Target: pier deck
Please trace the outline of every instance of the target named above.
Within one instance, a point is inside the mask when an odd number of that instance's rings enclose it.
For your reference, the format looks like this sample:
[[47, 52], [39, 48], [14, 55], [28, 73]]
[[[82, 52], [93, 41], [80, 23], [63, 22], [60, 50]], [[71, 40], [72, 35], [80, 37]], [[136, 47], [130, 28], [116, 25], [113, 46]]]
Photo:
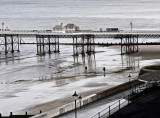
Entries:
[[[160, 38], [160, 31], [147, 31], [143, 30], [131, 31], [124, 31], [110, 32], [104, 31], [106, 32], [98, 31], [88, 31], [84, 32], [82, 31], [78, 31], [67, 33], [55, 33], [51, 31], [43, 30], [12, 30], [8, 31], [0, 31], [0, 52], [8, 53], [9, 52], [20, 51], [19, 47], [22, 37], [31, 37], [36, 38], [37, 50], [37, 54], [42, 55], [46, 53], [50, 53], [54, 52], [56, 53], [60, 52], [59, 47], [59, 39], [62, 38], [69, 38], [73, 39], [73, 55], [83, 54], [88, 53], [86, 54], [94, 53], [95, 51], [95, 39], [101, 38], [105, 39], [112, 38], [122, 41], [118, 44], [109, 44], [112, 45], [120, 45], [121, 47], [121, 54], [129, 54], [133, 53], [138, 52], [138, 45], [159, 45], [160, 43], [159, 42], [151, 43], [145, 43], [143, 44], [138, 42], [140, 37], [141, 38], [150, 38], [155, 39]], [[101, 44], [104, 45], [106, 44]]]

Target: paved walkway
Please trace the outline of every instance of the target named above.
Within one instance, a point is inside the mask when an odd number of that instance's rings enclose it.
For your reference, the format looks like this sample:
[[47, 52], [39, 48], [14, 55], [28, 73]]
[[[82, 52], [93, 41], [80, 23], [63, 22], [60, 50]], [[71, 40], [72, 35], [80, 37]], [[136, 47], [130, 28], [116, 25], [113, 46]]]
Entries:
[[[99, 112], [103, 110], [109, 106], [110, 105], [111, 105], [116, 101], [122, 98], [122, 95], [126, 96], [131, 90], [126, 90], [128, 91], [124, 91], [115, 95], [111, 96], [101, 100], [95, 102], [83, 107], [82, 109], [78, 109], [77, 112], [77, 118], [90, 118]], [[75, 118], [75, 111], [72, 111], [68, 113], [58, 117], [56, 118]]]
[[151, 94], [141, 99], [137, 102], [133, 104], [132, 104], [125, 108], [121, 110], [116, 114], [114, 114], [116, 115], [111, 117], [114, 118], [160, 118], [160, 90], [159, 90], [155, 92], [154, 92]]

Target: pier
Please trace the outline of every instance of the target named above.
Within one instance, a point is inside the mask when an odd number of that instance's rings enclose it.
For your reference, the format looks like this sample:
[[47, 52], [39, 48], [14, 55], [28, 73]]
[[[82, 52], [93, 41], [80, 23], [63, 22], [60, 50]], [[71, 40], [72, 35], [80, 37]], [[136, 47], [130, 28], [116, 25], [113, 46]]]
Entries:
[[22, 39], [22, 37], [32, 37], [36, 39], [37, 49], [37, 53], [38, 55], [42, 55], [46, 53], [50, 53], [54, 52], [55, 53], [59, 53], [60, 51], [59, 45], [60, 45], [59, 41], [61, 38], [72, 39], [73, 39], [73, 44], [72, 42], [73, 48], [73, 55], [85, 54], [85, 53], [89, 54], [95, 52], [95, 44], [96, 46], [95, 40], [97, 40], [100, 38], [106, 39], [107, 40], [109, 38], [113, 38], [117, 40], [121, 40], [119, 44], [115, 44], [111, 43], [110, 45], [120, 45], [121, 47], [121, 54], [131, 54], [139, 51], [138, 45], [159, 45], [160, 43], [143, 43], [143, 44], [138, 42], [140, 37], [141, 38], [160, 38], [160, 31], [145, 31], [141, 30], [133, 31], [126, 31], [110, 32], [104, 31], [106, 32], [98, 31], [87, 31], [85, 32], [81, 31], [77, 31], [69, 33], [54, 33], [51, 31], [49, 32], [45, 30], [12, 30], [8, 31], [0, 31], [0, 53], [6, 53], [10, 52], [13, 53], [16, 51], [20, 52], [19, 45]]

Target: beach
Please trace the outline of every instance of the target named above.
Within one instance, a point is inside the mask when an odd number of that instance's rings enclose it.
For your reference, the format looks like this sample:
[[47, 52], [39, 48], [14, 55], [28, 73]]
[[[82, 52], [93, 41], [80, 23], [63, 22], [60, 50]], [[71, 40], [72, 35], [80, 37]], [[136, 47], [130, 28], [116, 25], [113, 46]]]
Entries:
[[[0, 53], [0, 113], [3, 115], [9, 115], [11, 111], [14, 114], [25, 114], [26, 110], [30, 114], [36, 114], [40, 112], [40, 109], [43, 112], [50, 110], [67, 103], [74, 101], [72, 97], [73, 93], [76, 91], [84, 97], [121, 84], [129, 81], [128, 75], [130, 74], [132, 79], [137, 79], [140, 68], [147, 65], [158, 64], [160, 63], [159, 54], [160, 51], [158, 46], [139, 46], [139, 52], [134, 54], [126, 55], [121, 55], [120, 46], [113, 46], [109, 47], [105, 46], [95, 46], [95, 53], [90, 55], [85, 55], [73, 56], [73, 46], [69, 45], [60, 45], [60, 53], [45, 54], [44, 56], [37, 55], [37, 46], [34, 44], [27, 44], [23, 45], [20, 45], [20, 52], [8, 53], [9, 54]], [[159, 1], [155, 0], [150, 1], [148, 0], [129, 0], [131, 1], [126, 0], [119, 2], [119, 0], [112, 1], [106, 0], [97, 1], [95, 0], [71, 0], [67, 2], [64, 0], [59, 1], [55, 0], [0, 0], [0, 6], [1, 10], [0, 15], [0, 21], [3, 25], [0, 29], [6, 28], [12, 30], [52, 30], [54, 26], [62, 24], [65, 25], [72, 23], [80, 27], [81, 30], [106, 31], [106, 28], [117, 28], [122, 31], [130, 31], [131, 29], [130, 25], [132, 22], [132, 30], [136, 31], [142, 30], [146, 31], [151, 30], [155, 31], [159, 30], [160, 22], [159, 11], [160, 13]], [[108, 39], [101, 38], [95, 39], [95, 43], [108, 43], [119, 43], [120, 39], [106, 38]], [[159, 42], [159, 39], [145, 38], [139, 38], [139, 42]], [[35, 43], [37, 39], [23, 36], [22, 40], [27, 43]], [[60, 43], [73, 43], [73, 38], [59, 38]], [[104, 74], [103, 70], [104, 66], [106, 70]], [[0, 46], [0, 50], [2, 50], [3, 46]], [[87, 72], [85, 68], [85, 67], [87, 67]]]
[[[139, 69], [145, 65], [154, 64], [159, 64], [158, 54], [158, 49], [154, 48], [155, 46], [150, 47], [146, 46], [139, 46], [139, 53], [132, 54], [128, 56], [129, 55], [120, 55], [120, 47], [96, 47], [97, 52], [95, 57], [102, 57], [100, 58], [96, 58], [96, 70], [92, 69], [88, 69], [88, 73], [85, 72], [85, 66], [82, 64], [68, 69], [68, 62], [64, 61], [60, 61], [61, 63], [65, 63], [67, 70], [62, 71], [55, 74], [56, 76], [51, 77], [48, 73], [45, 79], [40, 78], [28, 80], [18, 80], [6, 83], [7, 84], [1, 84], [2, 89], [1, 90], [1, 100], [4, 104], [0, 109], [3, 113], [7, 115], [11, 111], [17, 114], [22, 114], [26, 112], [26, 111], [30, 114], [37, 114], [40, 110], [44, 112], [55, 108], [73, 101], [72, 95], [75, 91], [83, 97], [85, 97], [99, 92], [107, 89], [121, 84], [129, 81], [128, 75], [131, 73], [132, 79], [137, 79], [139, 73]], [[146, 58], [147, 53], [152, 52], [152, 49], [157, 50], [156, 54], [148, 59], [148, 57]], [[104, 65], [106, 68], [105, 76], [104, 77], [103, 69]], [[110, 60], [106, 59], [107, 56], [111, 56], [113, 58]], [[107, 52], [113, 50], [111, 55]], [[147, 52], [146, 53], [146, 49], [151, 51]], [[118, 58], [122, 59], [120, 62]], [[140, 56], [144, 53], [145, 55]], [[101, 53], [103, 53], [103, 57]]]

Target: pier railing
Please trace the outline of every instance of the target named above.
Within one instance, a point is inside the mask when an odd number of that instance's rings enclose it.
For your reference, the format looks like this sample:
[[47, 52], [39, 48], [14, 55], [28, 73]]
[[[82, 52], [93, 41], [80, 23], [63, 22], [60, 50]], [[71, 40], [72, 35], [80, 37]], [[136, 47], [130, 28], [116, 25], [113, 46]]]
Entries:
[[[113, 32], [109, 32], [104, 30], [105, 31], [101, 31], [89, 30], [81, 30], [69, 32], [66, 32], [63, 34], [67, 33], [65, 34], [70, 33], [117, 33], [115, 32], [119, 33], [117, 32], [124, 33], [160, 33], [160, 30], [150, 30], [148, 29], [144, 30], [146, 29], [140, 30], [136, 29], [134, 30], [130, 31], [132, 30], [121, 30]], [[58, 34], [58, 33], [53, 31], [54, 30], [13, 30], [9, 29], [5, 30], [7, 29], [4, 30], [0, 29], [0, 32], [14, 32], [29, 33], [34, 33], [32, 32], [39, 33], [54, 33]], [[60, 33], [62, 32], [58, 32]]]

